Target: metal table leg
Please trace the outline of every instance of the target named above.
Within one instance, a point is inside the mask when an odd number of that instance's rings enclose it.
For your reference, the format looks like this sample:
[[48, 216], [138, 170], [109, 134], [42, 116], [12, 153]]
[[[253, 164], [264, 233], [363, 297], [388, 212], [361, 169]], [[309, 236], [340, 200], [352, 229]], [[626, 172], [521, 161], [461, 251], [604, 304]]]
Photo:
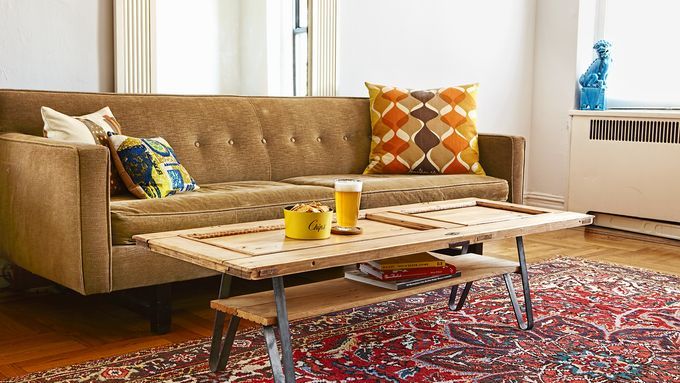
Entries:
[[525, 258], [525, 254], [523, 242], [523, 238], [519, 235], [516, 239], [522, 284], [525, 307], [526, 323], [522, 317], [522, 313], [520, 309], [511, 278], [509, 274], [503, 274], [503, 278], [510, 297], [514, 312], [520, 329], [525, 330], [529, 330], [534, 326], [532, 303], [531, 301], [527, 267]]
[[283, 370], [286, 383], [291, 383], [295, 382], [295, 374], [292, 351], [292, 346], [289, 325], [284, 288], [283, 277], [274, 277], [272, 279], [276, 305], [277, 311], [277, 321], [281, 346]]
[[[233, 343], [238, 329], [238, 326], [240, 322], [240, 317], [232, 316], [230, 320], [227, 332], [224, 337], [224, 339], [221, 350], [219, 354], [218, 364], [214, 368], [211, 362], [211, 371], [215, 372], [218, 371], [224, 370], [228, 361]], [[212, 355], [212, 349], [211, 352]]]
[[277, 346], [275, 333], [272, 326], [264, 326], [262, 329], [265, 340], [270, 362], [271, 367], [275, 383], [284, 383], [285, 379]]
[[[222, 370], [226, 365], [228, 358], [234, 339], [240, 318], [236, 317], [232, 317], [230, 321], [228, 330], [224, 337], [224, 341], [222, 344], [222, 336], [224, 324], [226, 318], [226, 314], [220, 311], [216, 311], [212, 337], [209, 361], [209, 367], [210, 371], [215, 372]], [[231, 282], [232, 278], [230, 275], [222, 274], [221, 283], [218, 295], [218, 299], [222, 299], [228, 297], [230, 293]]]
[[[456, 311], [461, 310], [466, 300], [473, 282], [469, 282], [465, 284], [459, 301], [456, 305], [456, 300], [458, 288], [458, 285], [451, 286], [451, 290], [448, 305], [449, 309]], [[460, 255], [467, 254], [471, 246], [468, 240], [460, 243], [454, 243], [450, 244], [449, 249], [456, 249], [460, 247]]]
[[457, 311], [461, 310], [466, 300], [472, 285], [472, 282], [467, 282], [464, 287], [459, 300], [456, 305], [456, 298], [458, 287], [457, 285], [452, 286], [448, 304], [449, 310]]

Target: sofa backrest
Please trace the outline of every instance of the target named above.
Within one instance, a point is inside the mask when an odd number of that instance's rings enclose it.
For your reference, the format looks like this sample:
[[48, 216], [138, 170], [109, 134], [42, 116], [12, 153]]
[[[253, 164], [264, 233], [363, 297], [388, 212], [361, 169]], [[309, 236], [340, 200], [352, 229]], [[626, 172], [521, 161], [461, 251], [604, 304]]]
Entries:
[[42, 135], [41, 106], [47, 106], [69, 115], [84, 115], [109, 106], [122, 127], [123, 134], [139, 137], [163, 137], [172, 145], [180, 160], [199, 184], [243, 180], [279, 180], [295, 176], [322, 174], [362, 173], [368, 161], [371, 131], [368, 98], [353, 98], [205, 96], [146, 95], [10, 90], [0, 90], [0, 132], [17, 132], [34, 135]]

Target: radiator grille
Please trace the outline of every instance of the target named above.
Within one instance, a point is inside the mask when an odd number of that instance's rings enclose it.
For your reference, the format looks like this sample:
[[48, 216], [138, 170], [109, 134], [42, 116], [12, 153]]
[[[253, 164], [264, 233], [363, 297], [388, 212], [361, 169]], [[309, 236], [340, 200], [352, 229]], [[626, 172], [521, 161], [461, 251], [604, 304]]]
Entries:
[[589, 138], [593, 140], [622, 141], [660, 143], [669, 143], [680, 144], [680, 121], [650, 120], [634, 120], [612, 119], [591, 119], [590, 126]]

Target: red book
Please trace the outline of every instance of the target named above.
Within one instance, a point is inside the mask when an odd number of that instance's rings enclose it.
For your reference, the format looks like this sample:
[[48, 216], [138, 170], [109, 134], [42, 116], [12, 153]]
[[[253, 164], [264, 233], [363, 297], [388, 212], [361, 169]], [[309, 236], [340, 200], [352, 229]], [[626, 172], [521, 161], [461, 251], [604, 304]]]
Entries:
[[384, 281], [388, 281], [420, 278], [440, 275], [455, 274], [457, 271], [455, 266], [449, 264], [439, 267], [424, 267], [412, 269], [396, 270], [382, 271], [377, 269], [366, 263], [361, 263], [359, 266], [360, 271]]

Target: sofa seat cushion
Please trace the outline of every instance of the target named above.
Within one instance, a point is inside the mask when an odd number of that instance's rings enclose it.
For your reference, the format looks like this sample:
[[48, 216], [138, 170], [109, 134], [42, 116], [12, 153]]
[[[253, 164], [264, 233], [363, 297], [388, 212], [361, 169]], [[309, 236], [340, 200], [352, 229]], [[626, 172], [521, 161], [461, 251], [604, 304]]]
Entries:
[[488, 176], [467, 174], [445, 175], [416, 175], [412, 174], [400, 175], [365, 175], [341, 174], [333, 175], [308, 176], [289, 178], [282, 181], [292, 184], [333, 188], [334, 180], [340, 178], [351, 178], [363, 180], [363, 189], [361, 203], [361, 209], [423, 202], [472, 197], [503, 201], [507, 200], [509, 187], [506, 180]]
[[190, 193], [183, 193], [160, 199], [135, 199], [131, 196], [123, 197], [113, 197], [110, 204], [111, 214], [112, 245], [132, 244], [132, 235], [147, 233], [177, 230], [232, 223], [281, 218], [283, 214], [282, 208], [291, 204], [314, 200], [330, 203], [333, 198], [333, 189], [317, 186], [303, 186], [277, 182], [263, 181], [244, 181], [201, 185], [201, 189]]

